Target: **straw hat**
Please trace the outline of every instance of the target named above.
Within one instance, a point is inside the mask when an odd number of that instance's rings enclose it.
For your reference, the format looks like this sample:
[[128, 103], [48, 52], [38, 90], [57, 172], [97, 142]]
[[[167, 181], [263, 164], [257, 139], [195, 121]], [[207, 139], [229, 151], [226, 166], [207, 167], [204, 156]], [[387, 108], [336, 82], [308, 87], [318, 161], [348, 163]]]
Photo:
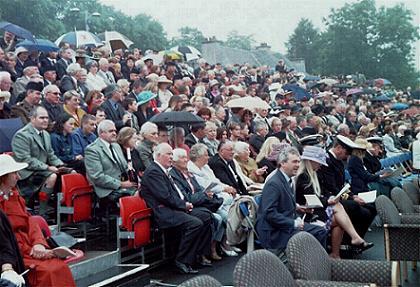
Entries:
[[305, 146], [301, 159], [304, 159], [316, 162], [322, 165], [327, 166], [329, 165], [326, 162], [328, 155], [325, 150], [319, 147], [315, 146]]
[[0, 157], [0, 176], [1, 176], [14, 172], [21, 170], [27, 167], [29, 165], [26, 163], [20, 163], [15, 161], [14, 158], [7, 154], [1, 154]]
[[160, 76], [157, 81], [159, 82], [157, 83], [161, 83], [172, 84], [172, 81], [168, 79], [167, 78], [164, 74], [163, 76]]
[[372, 144], [367, 140], [363, 138], [357, 138], [354, 142], [357, 146], [358, 144], [358, 148], [355, 149], [368, 150], [372, 148]]

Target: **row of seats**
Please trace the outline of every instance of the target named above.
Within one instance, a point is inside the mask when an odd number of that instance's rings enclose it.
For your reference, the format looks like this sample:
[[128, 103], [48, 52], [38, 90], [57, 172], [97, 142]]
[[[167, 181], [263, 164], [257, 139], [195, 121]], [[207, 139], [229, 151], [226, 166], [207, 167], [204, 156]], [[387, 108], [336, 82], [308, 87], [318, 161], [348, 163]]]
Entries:
[[[300, 232], [293, 236], [289, 241], [286, 251], [289, 261], [288, 269], [277, 256], [266, 250], [257, 250], [243, 256], [236, 265], [233, 274], [234, 286], [246, 287], [267, 286], [306, 286], [365, 286], [369, 283], [373, 283], [377, 286], [397, 286], [399, 282], [396, 262], [361, 260], [343, 260], [331, 259], [327, 253], [317, 240], [311, 234], [304, 232]], [[223, 285], [211, 276], [204, 275], [193, 278], [181, 284], [180, 287], [198, 287], [202, 286], [211, 287], [219, 287]]]

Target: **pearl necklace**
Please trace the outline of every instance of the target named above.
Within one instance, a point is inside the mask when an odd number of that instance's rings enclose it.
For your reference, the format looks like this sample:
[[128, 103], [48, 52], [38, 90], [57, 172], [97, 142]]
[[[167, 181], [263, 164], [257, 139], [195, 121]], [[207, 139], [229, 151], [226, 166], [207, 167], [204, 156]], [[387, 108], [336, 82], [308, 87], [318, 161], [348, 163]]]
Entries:
[[0, 190], [0, 198], [1, 196], [4, 200], [8, 201], [6, 200], [9, 200], [10, 196], [14, 195], [13, 194], [13, 192], [11, 191], [7, 192], [2, 190]]

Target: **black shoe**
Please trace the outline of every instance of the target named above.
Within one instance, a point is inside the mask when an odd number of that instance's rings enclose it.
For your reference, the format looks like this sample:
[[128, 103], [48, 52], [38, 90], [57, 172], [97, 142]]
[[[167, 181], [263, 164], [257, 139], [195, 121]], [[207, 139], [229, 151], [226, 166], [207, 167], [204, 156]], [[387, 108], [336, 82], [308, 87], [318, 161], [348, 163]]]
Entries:
[[201, 260], [199, 263], [200, 266], [205, 267], [212, 267], [212, 263], [204, 260]]
[[198, 271], [193, 269], [189, 266], [186, 264], [182, 263], [178, 261], [175, 261], [175, 265], [177, 269], [178, 272], [182, 274], [194, 274], [198, 273]]
[[374, 243], [370, 242], [366, 242], [365, 240], [365, 242], [355, 245], [356, 244], [351, 244], [352, 247], [356, 249], [360, 252], [362, 252], [371, 248], [374, 246]]

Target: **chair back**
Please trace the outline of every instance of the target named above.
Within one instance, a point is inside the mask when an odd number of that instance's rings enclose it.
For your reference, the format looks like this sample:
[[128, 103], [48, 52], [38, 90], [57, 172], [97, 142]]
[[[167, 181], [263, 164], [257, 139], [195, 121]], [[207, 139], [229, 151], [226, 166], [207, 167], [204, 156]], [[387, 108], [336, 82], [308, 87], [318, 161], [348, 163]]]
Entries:
[[248, 287], [259, 286], [280, 286], [297, 286], [291, 274], [287, 268], [277, 256], [267, 250], [261, 249], [245, 254], [237, 263], [233, 272], [233, 276], [234, 286]]
[[413, 203], [415, 205], [419, 205], [420, 203], [420, 191], [413, 182], [406, 182], [405, 184], [404, 182], [403, 188], [406, 193]]
[[392, 200], [395, 204], [397, 208], [402, 214], [411, 213], [415, 213], [415, 210], [411, 200], [410, 199], [404, 190], [398, 187], [396, 187], [391, 190], [391, 198]]
[[92, 204], [93, 188], [82, 174], [76, 173], [72, 173], [70, 174], [66, 174], [61, 176], [62, 189], [63, 197], [63, 201], [66, 206], [75, 208], [73, 214], [69, 216], [69, 220], [75, 223], [83, 221], [90, 220], [92, 215]]
[[375, 202], [376, 209], [379, 216], [380, 217], [383, 224], [401, 224], [401, 218], [397, 209], [393, 202], [387, 197], [385, 195], [381, 195], [379, 196], [378, 196]]
[[121, 227], [129, 231], [134, 231], [134, 239], [133, 243], [135, 248], [143, 246], [151, 242], [151, 222], [152, 210], [148, 208], [144, 199], [137, 195], [132, 196], [127, 196], [119, 198], [120, 207]]
[[307, 232], [302, 231], [291, 237], [287, 245], [286, 253], [289, 263], [289, 268], [292, 274], [295, 279], [312, 280], [320, 280], [329, 281], [331, 278], [331, 263], [328, 254], [315, 237]]
[[208, 275], [200, 275], [186, 281], [177, 286], [180, 287], [222, 287], [222, 284], [214, 278]]

